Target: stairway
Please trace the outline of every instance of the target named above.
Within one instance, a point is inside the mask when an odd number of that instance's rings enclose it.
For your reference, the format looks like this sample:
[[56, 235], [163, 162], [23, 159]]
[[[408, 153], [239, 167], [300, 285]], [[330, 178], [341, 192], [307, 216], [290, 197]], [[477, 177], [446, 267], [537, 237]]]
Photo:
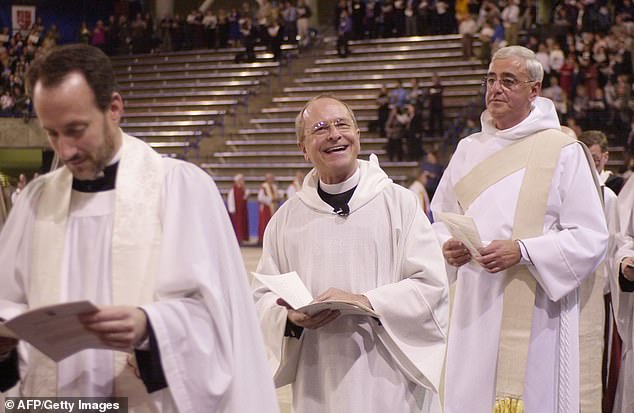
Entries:
[[[232, 186], [234, 174], [243, 173], [247, 187], [256, 193], [266, 171], [274, 173], [280, 188], [286, 188], [298, 171], [307, 172], [312, 166], [304, 160], [297, 147], [293, 120], [306, 101], [318, 94], [333, 94], [351, 105], [361, 129], [361, 157], [366, 159], [371, 152], [378, 155], [382, 166], [396, 183], [406, 184], [418, 169], [418, 162], [389, 162], [385, 155], [386, 138], [368, 130], [369, 123], [377, 119], [376, 97], [382, 85], [393, 88], [399, 79], [407, 88], [412, 80], [422, 81], [425, 87], [429, 86], [432, 73], [437, 71], [445, 88], [444, 94], [445, 114], [448, 125], [461, 116], [468, 105], [479, 106], [481, 102], [481, 79], [487, 71], [479, 61], [462, 59], [460, 37], [455, 35], [370, 40], [351, 42], [352, 54], [345, 58], [336, 57], [334, 39], [326, 40], [322, 49], [313, 51], [312, 56], [303, 56], [295, 61], [292, 72], [294, 76], [283, 75], [280, 79], [280, 85], [272, 91], [269, 101], [262, 101], [259, 110], [251, 106], [249, 113], [238, 115], [238, 127], [226, 134], [224, 145], [200, 163], [214, 178], [222, 192], [226, 192]], [[427, 137], [427, 146], [433, 146], [441, 143], [443, 137]]]
[[[300, 51], [293, 45], [284, 45], [285, 57], [282, 63], [272, 61], [272, 55], [261, 48], [257, 48], [257, 60], [253, 63], [234, 63], [235, 56], [242, 49], [198, 50], [146, 55], [113, 57], [113, 64], [125, 105], [125, 114], [121, 126], [127, 132], [143, 139], [165, 156], [183, 158], [198, 164], [213, 177], [221, 191], [227, 193], [235, 174], [243, 173], [248, 188], [256, 192], [266, 172], [274, 172], [282, 189], [291, 182], [297, 171], [307, 172], [312, 166], [303, 159], [297, 147], [294, 129], [294, 118], [306, 101], [318, 94], [333, 94], [350, 104], [356, 115], [361, 131], [361, 157], [366, 158], [371, 152], [378, 155], [382, 166], [395, 182], [405, 184], [418, 170], [417, 162], [389, 162], [385, 155], [386, 139], [369, 130], [369, 124], [377, 119], [376, 96], [383, 85], [393, 89], [399, 79], [407, 89], [414, 80], [427, 87], [434, 72], [438, 73], [444, 86], [444, 96], [446, 128], [465, 115], [465, 109], [480, 107], [482, 101], [480, 81], [486, 69], [478, 60], [466, 60], [462, 58], [460, 37], [456, 35], [364, 40], [351, 42], [351, 55], [345, 58], [336, 57], [334, 38], [326, 38], [314, 49]], [[442, 136], [425, 138], [427, 149], [444, 145]]]
[[[272, 54], [258, 47], [256, 63], [234, 63], [234, 58], [242, 49], [199, 50], [165, 53], [154, 55], [118, 56], [112, 59], [119, 88], [125, 103], [125, 113], [121, 126], [126, 132], [145, 140], [159, 152], [166, 156], [182, 158], [190, 160], [199, 158], [203, 144], [212, 137], [223, 138], [228, 124], [236, 123], [238, 112], [248, 110], [249, 101], [257, 94], [268, 93], [272, 82], [285, 71], [289, 64], [272, 61]], [[297, 53], [297, 47], [285, 46], [285, 52], [289, 60]]]

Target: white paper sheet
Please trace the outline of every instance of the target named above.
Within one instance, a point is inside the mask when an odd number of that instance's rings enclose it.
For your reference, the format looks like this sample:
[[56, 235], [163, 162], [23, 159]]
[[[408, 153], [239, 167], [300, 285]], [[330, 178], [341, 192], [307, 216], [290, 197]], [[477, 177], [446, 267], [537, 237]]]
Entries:
[[276, 275], [266, 275], [253, 272], [254, 277], [267, 286], [272, 291], [286, 301], [293, 309], [297, 309], [307, 305], [313, 301], [313, 298], [311, 294], [296, 272], [292, 270], [292, 272]]
[[336, 310], [340, 311], [342, 315], [360, 315], [373, 317], [377, 319], [381, 317], [371, 309], [357, 302], [337, 300], [330, 300], [315, 302], [311, 294], [296, 272], [293, 271], [288, 273], [276, 275], [265, 275], [252, 272], [253, 276], [265, 285], [272, 291], [286, 301], [292, 308], [310, 315], [326, 310]]
[[109, 349], [96, 335], [85, 328], [78, 318], [79, 314], [95, 312], [99, 309], [89, 301], [77, 301], [38, 308], [22, 314], [0, 325], [0, 336], [16, 338], [26, 341], [55, 361], [59, 361], [79, 351], [90, 348], [97, 349]]
[[479, 232], [472, 218], [468, 216], [452, 213], [440, 212], [437, 217], [445, 224], [452, 237], [462, 242], [469, 251], [473, 257], [480, 257], [479, 249], [483, 247]]

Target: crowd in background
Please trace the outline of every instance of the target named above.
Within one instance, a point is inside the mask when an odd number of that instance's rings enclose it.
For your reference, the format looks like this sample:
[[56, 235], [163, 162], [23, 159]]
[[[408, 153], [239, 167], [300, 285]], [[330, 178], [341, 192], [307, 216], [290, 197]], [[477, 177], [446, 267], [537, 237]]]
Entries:
[[[426, 138], [432, 138], [436, 140], [445, 134], [445, 121], [443, 98], [443, 86], [440, 76], [433, 72], [429, 85], [425, 86], [423, 81], [415, 78], [410, 81], [398, 80], [395, 87], [389, 91], [386, 86], [382, 87], [377, 98], [378, 109], [376, 122], [372, 122], [371, 129], [377, 129], [381, 137], [387, 137], [386, 151], [390, 161], [420, 161], [424, 154], [423, 148]], [[481, 109], [480, 105], [468, 105], [464, 118], [468, 118]]]
[[[623, 146], [625, 150], [625, 169], [631, 170], [634, 150], [634, 102], [633, 89], [634, 7], [631, 0], [616, 1], [611, 9], [601, 2], [592, 0], [581, 1], [569, 0], [558, 3], [554, 9], [551, 25], [536, 25], [535, 8], [530, 2], [473, 0], [466, 2], [458, 1], [450, 12], [458, 26], [453, 26], [444, 33], [459, 33], [468, 40], [468, 50], [463, 49], [464, 58], [474, 58], [471, 48], [473, 38], [480, 40], [479, 57], [485, 65], [497, 49], [510, 44], [521, 44], [533, 50], [544, 67], [545, 75], [541, 93], [554, 102], [562, 123], [567, 125], [580, 134], [582, 130], [597, 129], [604, 131], [610, 138], [611, 145]], [[392, 90], [383, 89], [378, 95], [377, 129], [389, 139], [386, 148], [390, 160], [419, 160], [422, 153], [420, 144], [426, 137], [444, 135], [444, 140], [454, 142], [478, 129], [477, 112], [465, 107], [462, 114], [451, 121], [444, 121], [442, 103], [433, 106], [430, 91], [436, 89], [442, 91], [442, 87], [423, 88], [414, 78], [405, 88], [400, 80]], [[368, 7], [374, 1], [342, 1], [341, 4], [358, 17], [352, 19], [352, 38], [365, 38], [381, 35], [400, 35], [395, 22], [403, 18], [434, 19], [433, 14], [425, 13], [421, 15], [420, 10], [430, 7], [427, 2], [414, 0], [378, 2], [379, 6]], [[400, 28], [422, 28], [404, 34], [431, 34], [424, 31], [439, 25], [430, 23], [423, 25], [399, 25]], [[390, 11], [391, 21], [389, 30], [375, 30], [377, 20], [385, 27], [386, 9]], [[435, 3], [436, 9], [445, 10], [442, 0]]]
[[[518, 42], [534, 51], [544, 68], [545, 74], [542, 89], [543, 96], [550, 98], [555, 103], [561, 122], [573, 128], [579, 135], [582, 130], [600, 129], [611, 137], [611, 144], [624, 146], [626, 153], [634, 152], [634, 143], [631, 136], [631, 124], [634, 107], [632, 88], [634, 37], [634, 8], [631, 0], [618, 0], [608, 6], [607, 2], [592, 0], [579, 1], [566, 0], [554, 6], [551, 24], [547, 26], [537, 26], [533, 29], [526, 30], [524, 36], [518, 36]], [[510, 24], [504, 22], [499, 30], [503, 33], [490, 42], [492, 51], [499, 47], [513, 43], [508, 35]], [[495, 18], [498, 13], [494, 4], [490, 4], [488, 14]], [[501, 14], [503, 23], [504, 11], [503, 7]]]
[[349, 16], [351, 24], [350, 33], [352, 41], [367, 38], [394, 37], [424, 35], [449, 34], [457, 32], [457, 23], [455, 11], [450, 3], [443, 0], [434, 1], [420, 0], [411, 0], [407, 1], [399, 0], [394, 1], [388, 0], [383, 1], [369, 0], [338, 0], [335, 11], [335, 17], [334, 28], [338, 29], [343, 11]]
[[24, 116], [28, 116], [30, 108], [30, 102], [25, 92], [24, 83], [24, 77], [29, 64], [40, 53], [53, 47], [59, 42], [60, 36], [57, 27], [53, 23], [47, 31], [41, 19], [39, 17], [29, 29], [11, 33], [9, 27], [3, 27], [0, 32], [0, 114]]
[[194, 8], [185, 16], [178, 14], [164, 16], [157, 20], [149, 13], [137, 13], [134, 18], [129, 20], [124, 16], [110, 16], [106, 23], [99, 20], [91, 30], [85, 23], [81, 27], [79, 40], [100, 47], [110, 55], [176, 51], [186, 50], [248, 47], [249, 42], [275, 49], [275, 43], [299, 43], [304, 46], [309, 42], [308, 18], [312, 15], [304, 0], [270, 3], [266, 0], [259, 0], [259, 7], [253, 9], [249, 2], [244, 2], [241, 7], [228, 9], [209, 9], [204, 12]]
[[[485, 64], [497, 48], [510, 44], [522, 44], [535, 51], [545, 70], [542, 94], [554, 101], [562, 122], [575, 129], [600, 129], [605, 131], [614, 143], [625, 147], [627, 160], [634, 151], [632, 124], [634, 101], [632, 94], [634, 15], [632, 0], [619, 0], [609, 5], [599, 0], [566, 0], [556, 4], [549, 24], [537, 24], [534, 0], [459, 0], [451, 3], [440, 0], [338, 0], [334, 12], [336, 33], [346, 36], [344, 40], [385, 37], [458, 33], [462, 35], [464, 58], [479, 58]], [[166, 16], [157, 21], [150, 13], [139, 12], [130, 17], [122, 15], [96, 21], [93, 28], [82, 22], [76, 40], [100, 47], [110, 55], [209, 48], [246, 48], [245, 60], [254, 59], [253, 46], [262, 44], [268, 47], [279, 60], [281, 43], [298, 41], [303, 47], [311, 40], [307, 22], [312, 13], [304, 0], [271, 2], [260, 0], [254, 9], [246, 2], [238, 8], [201, 11], [194, 9], [186, 16]], [[405, 91], [402, 83], [391, 91], [383, 90], [379, 95], [377, 130], [389, 139], [388, 155], [391, 160], [421, 159], [421, 143], [425, 136], [443, 136], [453, 141], [463, 136], [477, 121], [469, 112], [454, 121], [443, 119], [442, 84], [437, 76], [437, 87], [423, 87], [415, 80], [408, 83], [411, 90]], [[49, 49], [59, 42], [60, 36], [54, 23], [47, 29], [39, 17], [29, 29], [12, 33], [5, 26], [0, 34], [0, 114], [28, 116], [30, 103], [24, 91], [24, 75], [29, 63], [43, 50]], [[472, 52], [473, 39], [480, 41], [479, 55]], [[340, 54], [344, 56], [350, 53], [346, 44]]]
[[[252, 9], [246, 1], [240, 8], [208, 10], [204, 13], [197, 9], [192, 10], [187, 16], [178, 15], [166, 16], [158, 20], [148, 12], [136, 12], [133, 16], [121, 15], [112, 15], [106, 18], [97, 20], [93, 27], [83, 21], [78, 29], [76, 41], [86, 43], [100, 48], [110, 55], [150, 53], [210, 48], [252, 48], [257, 45], [264, 45], [272, 51], [275, 60], [281, 59], [281, 43], [298, 43], [306, 47], [310, 41], [308, 19], [312, 13], [304, 0], [270, 3], [266, 0], [259, 0], [259, 7]], [[0, 33], [0, 115], [21, 115], [29, 113], [29, 102], [24, 92], [24, 74], [29, 64], [40, 52], [51, 48], [60, 42], [60, 34], [55, 24], [51, 24], [47, 29], [39, 16], [30, 28], [12, 33], [8, 27], [3, 27]], [[255, 59], [251, 53], [248, 58]]]

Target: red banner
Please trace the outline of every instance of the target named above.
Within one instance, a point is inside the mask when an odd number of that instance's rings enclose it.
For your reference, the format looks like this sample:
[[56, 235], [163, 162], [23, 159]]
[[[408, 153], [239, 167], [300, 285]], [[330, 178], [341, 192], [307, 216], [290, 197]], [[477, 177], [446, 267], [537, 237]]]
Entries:
[[32, 26], [35, 21], [35, 16], [36, 6], [17, 6], [13, 5], [12, 8], [12, 29], [14, 34], [19, 31], [23, 33], [31, 29]]

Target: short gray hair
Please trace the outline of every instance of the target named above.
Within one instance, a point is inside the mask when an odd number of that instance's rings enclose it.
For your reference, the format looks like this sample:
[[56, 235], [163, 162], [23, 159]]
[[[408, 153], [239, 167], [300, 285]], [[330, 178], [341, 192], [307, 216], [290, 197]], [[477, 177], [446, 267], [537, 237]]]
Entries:
[[513, 58], [515, 57], [523, 59], [525, 63], [525, 67], [530, 80], [542, 82], [543, 81], [544, 71], [540, 62], [533, 51], [525, 47], [514, 45], [501, 48], [492, 56], [491, 62], [492, 64], [495, 60], [502, 59]]
[[355, 130], [358, 129], [357, 121], [352, 110], [350, 106], [342, 100], [332, 95], [328, 94], [320, 94], [310, 99], [299, 112], [295, 119], [295, 128], [297, 143], [300, 144], [304, 142], [305, 136], [305, 127], [304, 114], [309, 105], [316, 101], [320, 99], [331, 99], [339, 102], [344, 105], [350, 116], [353, 122]]

